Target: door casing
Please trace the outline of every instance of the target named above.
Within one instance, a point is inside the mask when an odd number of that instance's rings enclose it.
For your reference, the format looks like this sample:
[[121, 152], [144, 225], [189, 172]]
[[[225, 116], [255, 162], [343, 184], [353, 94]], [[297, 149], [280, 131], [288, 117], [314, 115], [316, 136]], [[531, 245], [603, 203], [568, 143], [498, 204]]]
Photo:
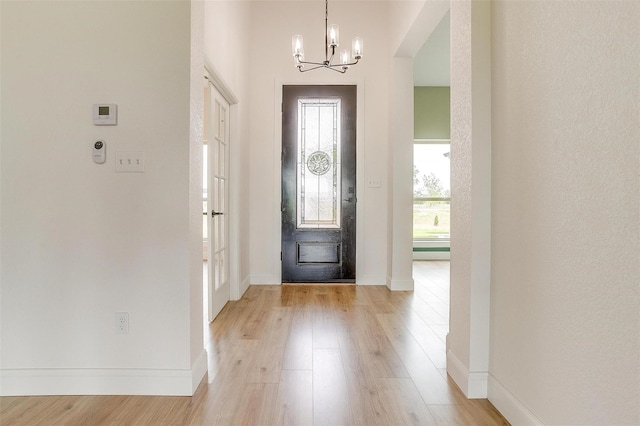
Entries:
[[[287, 85], [301, 84], [314, 85], [322, 85], [341, 84], [357, 86], [357, 105], [363, 106], [357, 109], [356, 148], [356, 155], [360, 160], [365, 159], [364, 140], [365, 135], [364, 120], [364, 93], [366, 86], [364, 77], [353, 74], [345, 76], [337, 83], [333, 81], [302, 81], [275, 79], [273, 90], [273, 124], [274, 145], [280, 146], [282, 138], [282, 86]], [[271, 239], [267, 256], [271, 272], [260, 274], [251, 274], [250, 283], [256, 285], [282, 283], [282, 277], [280, 251], [281, 247], [281, 222], [280, 218], [281, 206], [281, 153], [279, 149], [274, 149], [272, 160], [274, 171], [272, 178], [272, 195], [274, 202], [272, 209], [273, 220], [270, 231], [276, 237]], [[365, 274], [364, 267], [364, 220], [358, 220], [356, 226], [356, 285], [379, 285], [386, 281], [386, 276]], [[362, 161], [356, 172], [356, 190], [359, 195], [356, 210], [357, 217], [364, 218], [364, 208], [367, 198], [367, 194], [364, 190], [365, 174], [364, 169], [366, 165]], [[366, 176], [377, 179], [386, 179], [386, 174], [380, 174], [376, 172]]]
[[[356, 268], [356, 204], [357, 197], [356, 186], [357, 156], [357, 86], [353, 85], [283, 85], [282, 148], [281, 180], [282, 198], [282, 280], [288, 282], [355, 282]], [[338, 214], [342, 222], [338, 228], [298, 228], [296, 216], [297, 205], [300, 201], [296, 195], [298, 171], [296, 165], [299, 141], [299, 99], [341, 99], [338, 118], [339, 124], [340, 155], [341, 161], [338, 171], [339, 194], [337, 199], [338, 205]], [[307, 261], [303, 261], [303, 249], [308, 255]]]

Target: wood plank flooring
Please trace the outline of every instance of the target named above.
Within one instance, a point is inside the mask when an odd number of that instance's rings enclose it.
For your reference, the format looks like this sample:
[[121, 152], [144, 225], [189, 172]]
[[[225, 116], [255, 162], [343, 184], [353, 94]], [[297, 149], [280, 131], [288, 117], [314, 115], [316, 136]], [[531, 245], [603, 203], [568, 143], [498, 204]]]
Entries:
[[446, 374], [444, 341], [448, 328], [449, 290], [449, 263], [445, 261], [414, 262], [415, 292], [390, 292], [383, 286], [311, 285], [251, 286], [240, 301], [229, 303], [210, 326], [207, 347], [209, 358], [209, 373], [193, 397], [102, 396], [18, 397], [0, 397], [0, 425], [341, 425], [504, 425], [508, 424], [487, 400], [467, 400]]

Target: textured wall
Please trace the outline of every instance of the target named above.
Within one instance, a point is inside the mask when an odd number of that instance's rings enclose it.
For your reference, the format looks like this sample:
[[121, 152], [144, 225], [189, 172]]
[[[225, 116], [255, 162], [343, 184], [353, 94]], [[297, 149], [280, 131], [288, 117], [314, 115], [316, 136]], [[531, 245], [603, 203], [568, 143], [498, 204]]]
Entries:
[[451, 24], [452, 28], [451, 41], [452, 50], [451, 55], [452, 70], [451, 79], [451, 114], [452, 118], [451, 135], [451, 191], [452, 195], [451, 218], [452, 227], [451, 234], [451, 287], [450, 332], [448, 338], [448, 348], [467, 368], [470, 361], [469, 347], [470, 327], [469, 323], [471, 298], [469, 287], [471, 276], [472, 227], [470, 214], [472, 207], [472, 156], [471, 147], [472, 127], [472, 108], [471, 65], [470, 57], [471, 47], [471, 9], [468, 2], [457, 2], [451, 10]]
[[470, 1], [456, 1], [451, 3], [451, 159], [452, 171], [451, 188], [452, 192], [451, 207], [451, 286], [450, 331], [448, 338], [448, 371], [467, 396], [478, 398], [486, 397], [489, 345], [490, 240], [491, 161], [491, 121], [490, 28], [490, 2]]
[[605, 2], [498, 1], [493, 4], [493, 207], [491, 375], [544, 424], [640, 424], [640, 292], [639, 192], [640, 142], [638, 65], [640, 61], [640, 3], [633, 1]]

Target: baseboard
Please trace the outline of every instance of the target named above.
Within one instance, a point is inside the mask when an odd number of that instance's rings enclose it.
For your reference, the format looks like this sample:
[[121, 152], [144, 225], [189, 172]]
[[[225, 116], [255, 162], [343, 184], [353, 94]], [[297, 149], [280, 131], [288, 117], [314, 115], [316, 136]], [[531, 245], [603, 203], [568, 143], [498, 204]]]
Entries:
[[521, 401], [506, 388], [493, 376], [489, 374], [488, 383], [488, 399], [512, 425], [523, 425], [542, 426], [543, 424]]
[[382, 286], [386, 285], [386, 279], [384, 275], [365, 275], [361, 277], [359, 275], [356, 279], [356, 285], [367, 286]]
[[488, 380], [488, 372], [470, 372], [462, 362], [449, 350], [447, 352], [447, 372], [469, 400], [470, 399], [483, 398], [487, 398]]
[[244, 294], [250, 285], [250, 277], [248, 274], [241, 282], [239, 290], [239, 296], [237, 299], [237, 300], [241, 299]]
[[[274, 276], [270, 275], [255, 275], [250, 275], [250, 276], [246, 286], [248, 288], [249, 285], [281, 285], [280, 279]], [[356, 285], [385, 285], [387, 279], [383, 276], [373, 275], [367, 275], [365, 276], [356, 278]], [[413, 285], [413, 281], [411, 281], [411, 285]], [[244, 287], [244, 280], [243, 285]]]
[[0, 396], [72, 395], [147, 395], [178, 396], [192, 396], [207, 371], [207, 356], [204, 350], [194, 364], [192, 369], [170, 369], [165, 370], [153, 369], [10, 369], [0, 370]]
[[412, 279], [405, 280], [391, 279], [389, 287], [390, 290], [395, 291], [413, 291], [414, 289], [414, 280]]
[[450, 252], [440, 252], [428, 251], [424, 252], [414, 251], [413, 254], [413, 260], [450, 260]]
[[208, 370], [208, 356], [207, 351], [203, 349], [201, 353], [196, 360], [193, 365], [191, 370], [192, 374], [192, 379], [191, 394], [190, 396], [194, 394], [199, 385], [206, 374]]
[[250, 281], [250, 285], [281, 285], [281, 278], [271, 275], [264, 275], [252, 274], [249, 279]]
[[250, 276], [246, 275], [240, 282], [239, 286], [235, 288], [232, 287], [230, 293], [230, 300], [235, 301], [240, 300], [250, 285]]

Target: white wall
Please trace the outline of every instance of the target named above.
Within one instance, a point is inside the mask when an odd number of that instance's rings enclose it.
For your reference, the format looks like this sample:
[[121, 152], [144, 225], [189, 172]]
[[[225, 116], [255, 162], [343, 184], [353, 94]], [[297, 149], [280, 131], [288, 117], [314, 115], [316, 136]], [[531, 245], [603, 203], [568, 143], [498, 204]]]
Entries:
[[238, 98], [245, 94], [249, 67], [249, 57], [248, 53], [250, 32], [250, 18], [251, 2], [230, 0], [204, 1], [205, 13], [205, 56], [209, 65], [213, 66], [215, 70]]
[[413, 66], [413, 59], [449, 9], [449, 2], [441, 0], [433, 1], [390, 1], [388, 15], [389, 25], [390, 55], [392, 59], [392, 72], [390, 76], [390, 104], [389, 119], [390, 123], [388, 164], [391, 190], [389, 194], [390, 201], [387, 207], [389, 214], [388, 236], [390, 253], [388, 260], [388, 275], [387, 284], [391, 290], [413, 290], [412, 268], [413, 252], [412, 218], [413, 210], [413, 177], [411, 173], [413, 160], [413, 124], [414, 114], [413, 87], [414, 83]]
[[450, 330], [447, 339], [447, 365], [449, 373], [467, 396], [473, 398], [484, 398], [487, 394], [488, 365], [489, 349], [490, 241], [491, 161], [491, 128], [490, 19], [490, 2], [473, 0], [451, 2], [451, 9], [451, 178], [452, 197], [451, 208], [451, 287]]
[[640, 3], [633, 1], [607, 2], [520, 2], [500, 1], [493, 4], [493, 187], [491, 373], [489, 396], [514, 424], [640, 424], [640, 215], [639, 177], [640, 161], [640, 81], [637, 74], [640, 61]]
[[[305, 57], [309, 60], [324, 58], [324, 1], [303, 2], [256, 2], [252, 4], [252, 14], [250, 88], [251, 120], [250, 125], [250, 189], [251, 209], [249, 232], [250, 236], [251, 282], [255, 284], [280, 283], [280, 181], [281, 123], [280, 102], [283, 84], [358, 84], [358, 189], [358, 233], [361, 243], [357, 248], [357, 280], [359, 284], [385, 284], [387, 275], [387, 214], [388, 186], [387, 165], [389, 81], [390, 60], [387, 42], [387, 4], [383, 2], [336, 2], [329, 5], [329, 20], [340, 25], [341, 43], [350, 47], [350, 40], [358, 34], [364, 39], [364, 58], [344, 75], [326, 70], [319, 70], [304, 74], [299, 73], [295, 67], [291, 53], [291, 36], [302, 33], [305, 44]], [[382, 188], [367, 188], [363, 182], [369, 178], [382, 180]]]
[[[202, 235], [202, 197], [203, 155], [202, 142], [204, 138], [204, 94], [202, 88], [202, 71], [204, 67], [204, 3], [198, 0], [190, 1], [190, 77], [189, 110], [190, 114], [189, 127], [189, 203], [188, 211], [189, 223], [189, 252], [188, 256], [189, 282], [190, 341], [191, 365], [196, 365], [201, 362], [200, 357], [206, 355], [202, 350], [204, 329], [202, 308], [203, 304], [202, 251], [203, 246]], [[203, 358], [201, 370], [194, 375], [204, 374], [206, 368]], [[198, 383], [193, 383], [192, 388], [194, 392]]]
[[390, 265], [387, 285], [391, 290], [408, 291], [413, 290], [414, 286], [412, 275], [413, 223], [413, 168], [409, 166], [413, 164], [413, 114], [408, 112], [413, 111], [414, 100], [413, 79], [413, 59], [409, 57], [394, 57], [392, 61], [392, 72], [390, 78], [390, 106], [389, 161], [389, 172], [391, 184], [389, 208], [390, 222], [389, 226], [390, 254]]
[[[409, 27], [396, 27], [390, 32], [397, 41], [396, 62], [415, 56], [451, 6], [451, 85], [452, 213], [450, 330], [447, 340], [447, 371], [466, 395], [475, 398], [486, 397], [487, 392], [489, 347], [490, 227], [491, 174], [490, 165], [491, 140], [490, 77], [490, 36], [489, 3], [477, 1], [423, 1], [421, 9], [393, 2], [392, 21], [397, 23], [410, 22]], [[411, 175], [403, 176], [402, 168], [403, 160], [394, 161], [393, 177], [406, 183], [394, 183], [394, 190], [405, 187], [408, 193], [406, 197], [393, 195], [393, 216], [412, 211]], [[403, 236], [393, 235], [394, 266], [411, 260], [411, 255], [402, 257], [403, 244], [396, 244]], [[404, 87], [413, 85], [413, 78], [399, 74], [393, 76], [394, 92], [398, 93]], [[393, 114], [397, 117], [413, 116], [413, 102], [395, 105]], [[394, 146], [399, 156], [406, 156], [403, 164], [410, 164], [412, 144], [408, 143], [405, 148]], [[402, 232], [401, 227], [394, 227], [394, 232]], [[410, 251], [411, 239], [406, 241]]]
[[[206, 357], [202, 347], [202, 329], [193, 330], [192, 319], [202, 315], [193, 273], [193, 253], [197, 230], [193, 229], [191, 194], [199, 192], [190, 183], [190, 157], [197, 132], [190, 128], [190, 102], [202, 102], [190, 94], [191, 15], [190, 2], [2, 2], [2, 66], [1, 251], [0, 275], [2, 288], [0, 394], [75, 393], [147, 393], [190, 394], [206, 370]], [[144, 151], [145, 171], [139, 174], [115, 174], [114, 161], [116, 151]], [[91, 122], [92, 103], [107, 102], [118, 103], [118, 126], [96, 127]], [[92, 144], [99, 139], [106, 141], [107, 162], [101, 166], [92, 162]], [[130, 332], [124, 336], [115, 334], [115, 312], [129, 312]]]
[[218, 88], [228, 90], [235, 99], [227, 99], [236, 103], [231, 106], [231, 140], [230, 175], [232, 187], [230, 197], [231, 239], [230, 243], [231, 255], [236, 259], [231, 271], [231, 299], [238, 299], [249, 286], [249, 234], [248, 230], [250, 201], [249, 180], [249, 124], [251, 120], [249, 116], [250, 97], [248, 92], [250, 63], [249, 48], [250, 34], [251, 2], [237, 1], [208, 1], [204, 3], [205, 18], [205, 62], [210, 71], [222, 82], [224, 87]]

